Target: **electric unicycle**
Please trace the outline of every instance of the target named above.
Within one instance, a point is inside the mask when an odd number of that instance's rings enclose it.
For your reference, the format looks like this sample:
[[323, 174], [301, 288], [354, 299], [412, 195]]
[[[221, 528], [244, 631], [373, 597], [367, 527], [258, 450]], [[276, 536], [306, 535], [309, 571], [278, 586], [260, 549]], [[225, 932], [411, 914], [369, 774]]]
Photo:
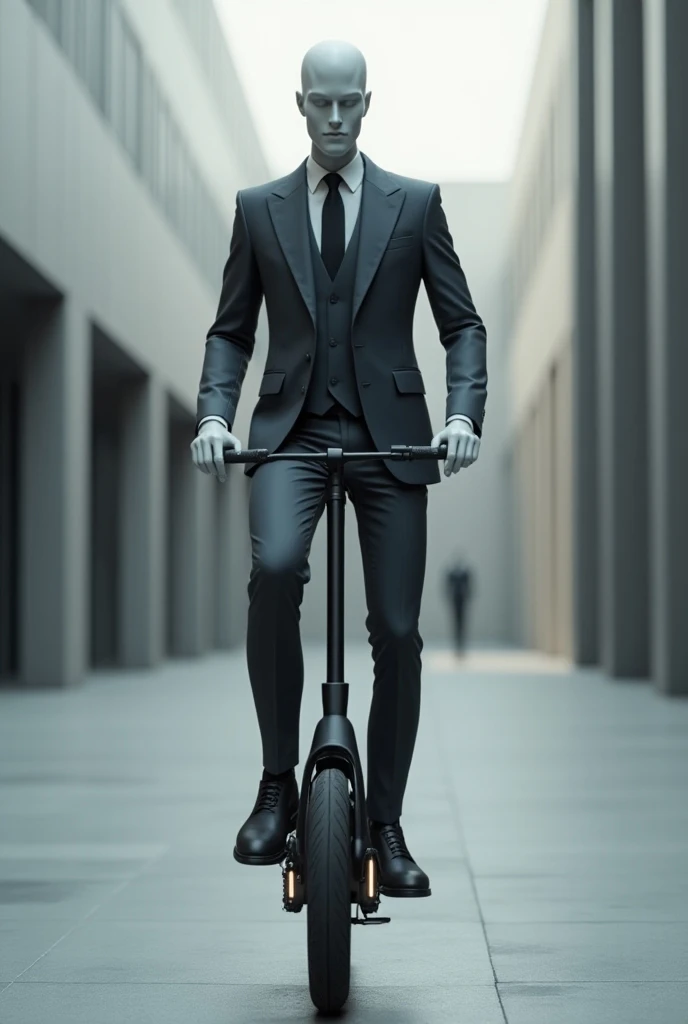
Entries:
[[[344, 682], [343, 600], [344, 590], [344, 498], [343, 467], [345, 461], [378, 459], [405, 460], [420, 458], [440, 459], [446, 457], [447, 446], [433, 447], [396, 445], [388, 452], [345, 452], [337, 447], [314, 453], [269, 453], [265, 448], [243, 451], [223, 450], [226, 463], [261, 463], [281, 459], [319, 460], [328, 463], [327, 500], [328, 599], [327, 622], [327, 681], [322, 684], [323, 716], [316, 727], [311, 749], [304, 767], [296, 826], [287, 838], [285, 855], [281, 863], [283, 879], [283, 910], [297, 914], [307, 905], [307, 947], [310, 997], [318, 1010], [331, 1013], [340, 1010], [350, 994], [351, 924], [370, 925], [388, 923], [391, 918], [376, 916], [380, 902], [378, 854], [370, 839], [362, 770], [353, 726], [347, 716], [348, 683]], [[351, 905], [356, 904], [356, 917], [351, 916]]]

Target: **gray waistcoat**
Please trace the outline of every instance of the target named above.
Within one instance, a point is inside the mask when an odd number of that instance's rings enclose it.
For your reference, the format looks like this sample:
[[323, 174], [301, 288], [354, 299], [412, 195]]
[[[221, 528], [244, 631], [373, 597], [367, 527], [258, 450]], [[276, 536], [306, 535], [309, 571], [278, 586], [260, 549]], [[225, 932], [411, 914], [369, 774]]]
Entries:
[[355, 416], [361, 416], [362, 412], [356, 380], [352, 349], [351, 326], [356, 263], [360, 232], [360, 212], [335, 280], [331, 279], [322, 259], [308, 215], [310, 243], [316, 294], [316, 343], [315, 362], [308, 391], [303, 408], [307, 413], [323, 415], [336, 401]]

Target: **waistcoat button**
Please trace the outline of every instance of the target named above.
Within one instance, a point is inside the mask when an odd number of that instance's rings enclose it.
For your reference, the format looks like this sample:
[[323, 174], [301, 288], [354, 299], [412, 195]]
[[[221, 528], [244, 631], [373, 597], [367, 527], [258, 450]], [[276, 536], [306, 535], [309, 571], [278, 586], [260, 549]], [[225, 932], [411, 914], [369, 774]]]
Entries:
[[335, 385], [338, 383], [338, 378], [334, 377], [333, 377], [331, 378], [330, 379], [330, 384]]
[[338, 295], [334, 294], [334, 293], [330, 295], [330, 299], [329, 300], [331, 304], [336, 304], [339, 300], [339, 299]]

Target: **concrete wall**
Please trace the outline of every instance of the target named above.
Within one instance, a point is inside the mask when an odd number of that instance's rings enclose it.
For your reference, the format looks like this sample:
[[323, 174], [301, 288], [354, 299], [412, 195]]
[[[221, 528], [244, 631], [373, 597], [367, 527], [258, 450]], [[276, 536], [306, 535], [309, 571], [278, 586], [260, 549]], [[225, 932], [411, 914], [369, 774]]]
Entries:
[[523, 644], [553, 653], [571, 655], [573, 646], [572, 459], [572, 335], [574, 328], [574, 223], [575, 205], [572, 154], [573, 104], [572, 57], [573, 5], [566, 0], [549, 4], [509, 194], [509, 256], [510, 302], [508, 354], [509, 433], [513, 444], [513, 484], [517, 522], [515, 607], [516, 635]]
[[[687, 156], [684, 105], [686, 73], [684, 43], [688, 26], [688, 9], [683, 0], [553, 0], [548, 9], [512, 185], [511, 271], [514, 282], [511, 383], [517, 452], [521, 573], [525, 598], [524, 641], [545, 650], [569, 654], [580, 664], [602, 666], [611, 677], [651, 679], [667, 694], [685, 694], [688, 684], [688, 647], [684, 625], [687, 570], [686, 408], [685, 281], [688, 260], [685, 191]], [[547, 153], [555, 152], [554, 190], [547, 168]]]
[[[3, 528], [10, 521], [19, 555], [19, 570], [12, 569], [2, 546], [2, 581], [10, 580], [20, 613], [18, 627], [2, 604], [3, 638], [11, 627], [21, 681], [28, 686], [78, 684], [91, 660], [150, 666], [166, 654], [199, 654], [238, 635], [235, 625], [221, 627], [213, 604], [220, 567], [240, 563], [245, 540], [231, 529], [241, 520], [246, 491], [241, 480], [232, 479], [225, 497], [213, 492], [214, 482], [192, 470], [189, 454], [205, 335], [215, 314], [238, 188], [270, 175], [250, 132], [231, 135], [223, 102], [242, 107], [242, 95], [216, 96], [198, 47], [188, 36], [188, 20], [214, 16], [212, 8], [202, 2], [182, 14], [172, 0], [153, 0], [145, 5], [114, 0], [88, 6], [89, 32], [104, 19], [120, 41], [103, 64], [102, 97], [93, 86], [102, 69], [72, 5], [56, 3], [37, 11], [27, 0], [1, 0], [0, 23], [0, 376], [19, 385], [19, 410], [15, 419], [2, 418], [3, 486], [13, 457], [20, 464], [14, 509], [2, 508]], [[188, 177], [171, 176], [173, 151]], [[230, 591], [245, 588], [234, 573], [226, 583]], [[0, 659], [0, 672], [5, 672], [14, 655]], [[107, 543], [115, 545], [116, 557], [105, 558]], [[160, 145], [164, 114], [168, 144]], [[217, 542], [212, 539], [213, 514], [218, 521]], [[127, 139], [126, 124], [137, 129]]]
[[685, 97], [688, 90], [688, 65], [685, 58], [685, 41], [688, 34], [688, 6], [680, 0], [647, 0], [643, 7], [644, 21], [645, 149], [648, 259], [648, 367], [650, 520], [651, 676], [662, 693], [685, 695], [688, 691], [688, 632], [685, 627], [685, 611], [688, 604], [688, 487], [685, 470], [688, 461], [688, 404], [685, 398], [685, 383], [688, 378], [688, 315], [685, 297], [685, 284], [688, 267], [688, 205], [685, 191], [688, 178], [688, 136], [685, 129]]
[[571, 4], [566, 0], [549, 4], [509, 192], [510, 349], [510, 376], [509, 385], [515, 429], [527, 418], [550, 367], [569, 340], [572, 320], [571, 289], [572, 233], [571, 120], [571, 62], [570, 58]]

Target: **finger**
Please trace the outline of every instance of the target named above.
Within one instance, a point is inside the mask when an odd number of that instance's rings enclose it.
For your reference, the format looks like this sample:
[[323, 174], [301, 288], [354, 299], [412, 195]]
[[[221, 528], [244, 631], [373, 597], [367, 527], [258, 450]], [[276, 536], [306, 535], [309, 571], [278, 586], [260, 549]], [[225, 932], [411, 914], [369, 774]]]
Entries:
[[459, 439], [457, 435], [451, 435], [447, 441], [447, 455], [445, 463], [445, 475], [449, 475], [455, 471], [457, 452], [458, 451]]
[[475, 437], [472, 442], [472, 447], [469, 449], [471, 457], [471, 465], [477, 460], [480, 448], [480, 442], [479, 438]]
[[224, 482], [226, 475], [226, 469], [224, 459], [223, 446], [223, 442], [222, 438], [214, 438], [212, 444], [213, 452], [214, 470], [215, 474], [220, 481]]
[[200, 440], [201, 456], [201, 467], [205, 473], [212, 473], [212, 450], [210, 440], [207, 438], [202, 437]]
[[458, 446], [457, 454], [455, 462], [455, 472], [459, 472], [466, 464], [465, 460], [469, 438], [469, 434], [462, 434]]
[[466, 448], [464, 456], [464, 466], [466, 467], [471, 465], [474, 460], [474, 436], [470, 433], [466, 439]]
[[193, 441], [193, 458], [195, 466], [202, 472], [206, 472], [203, 462], [203, 450], [200, 436]]

